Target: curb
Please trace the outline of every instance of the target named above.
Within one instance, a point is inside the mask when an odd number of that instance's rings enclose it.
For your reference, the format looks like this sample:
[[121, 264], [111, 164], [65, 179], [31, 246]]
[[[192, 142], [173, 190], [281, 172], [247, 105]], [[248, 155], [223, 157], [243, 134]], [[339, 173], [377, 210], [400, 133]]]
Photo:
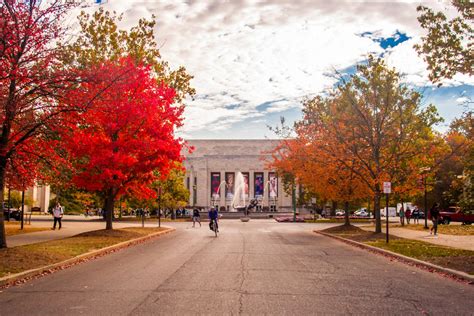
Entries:
[[154, 233], [149, 235], [126, 241], [100, 249], [91, 251], [66, 260], [46, 266], [41, 267], [17, 273], [0, 278], [0, 290], [16, 285], [25, 283], [32, 279], [54, 273], [59, 270], [63, 270], [73, 266], [120, 250], [125, 248], [145, 242], [149, 240], [175, 231], [175, 228], [165, 227], [167, 230]]
[[470, 284], [474, 284], [474, 277], [464, 272], [442, 267], [428, 262], [406, 256], [383, 249], [372, 246], [348, 239], [338, 236], [326, 233], [319, 231], [312, 231], [324, 236], [332, 238], [348, 244], [386, 256], [392, 257], [396, 259], [401, 262], [414, 266], [421, 268], [430, 272], [438, 272], [446, 276], [452, 277], [458, 280], [466, 281]]

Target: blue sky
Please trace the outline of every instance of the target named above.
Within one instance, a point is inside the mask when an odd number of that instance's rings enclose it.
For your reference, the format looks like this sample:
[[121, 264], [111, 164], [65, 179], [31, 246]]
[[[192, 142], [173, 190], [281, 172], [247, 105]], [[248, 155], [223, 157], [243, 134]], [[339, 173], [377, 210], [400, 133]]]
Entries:
[[[185, 123], [179, 134], [187, 138], [255, 138], [274, 137], [267, 127], [276, 125], [282, 115], [289, 124], [301, 117], [301, 100], [326, 92], [337, 82], [333, 71], [351, 73], [357, 63], [363, 62], [370, 53], [384, 57], [390, 67], [394, 67], [401, 73], [406, 83], [424, 94], [423, 105], [434, 103], [446, 121], [437, 128], [443, 132], [453, 118], [460, 115], [464, 109], [460, 104], [467, 97], [474, 98], [474, 79], [466, 76], [459, 76], [443, 83], [443, 88], [437, 88], [429, 82], [424, 61], [416, 53], [413, 48], [425, 32], [418, 25], [416, 8], [420, 3], [450, 14], [454, 13], [448, 1], [427, 1], [423, 2], [405, 1], [356, 0], [352, 1], [298, 0], [160, 0], [109, 0], [103, 7], [123, 13], [122, 28], [127, 28], [137, 23], [139, 18], [155, 15], [157, 19], [156, 36], [163, 57], [172, 67], [185, 66], [194, 77], [192, 83], [197, 92], [195, 99], [186, 101]], [[94, 6], [89, 10], [95, 10], [99, 6]]]

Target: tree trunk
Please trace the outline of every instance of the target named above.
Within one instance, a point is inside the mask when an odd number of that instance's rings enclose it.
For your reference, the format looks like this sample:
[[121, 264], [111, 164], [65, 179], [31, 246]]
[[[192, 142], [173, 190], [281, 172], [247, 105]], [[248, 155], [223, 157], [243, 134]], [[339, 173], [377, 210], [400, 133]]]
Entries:
[[330, 215], [333, 217], [336, 215], [337, 203], [338, 202], [332, 201], [332, 206]]
[[345, 224], [343, 225], [347, 226], [350, 226], [349, 215], [349, 203], [347, 200], [345, 203]]
[[380, 192], [377, 191], [375, 194], [374, 201], [374, 211], [376, 224], [375, 231], [377, 233], [381, 233], [382, 231], [381, 226], [381, 222], [380, 203]]
[[107, 191], [105, 202], [106, 222], [106, 229], [108, 230], [112, 230], [113, 228], [112, 222], [114, 209], [115, 195], [112, 188]]
[[1, 190], [0, 196], [0, 200], [2, 207], [2, 213], [0, 216], [0, 248], [5, 248], [7, 247], [6, 236], [4, 218], [3, 212], [4, 192], [5, 177], [6, 163], [6, 159], [3, 158], [5, 157], [0, 157], [0, 192]]

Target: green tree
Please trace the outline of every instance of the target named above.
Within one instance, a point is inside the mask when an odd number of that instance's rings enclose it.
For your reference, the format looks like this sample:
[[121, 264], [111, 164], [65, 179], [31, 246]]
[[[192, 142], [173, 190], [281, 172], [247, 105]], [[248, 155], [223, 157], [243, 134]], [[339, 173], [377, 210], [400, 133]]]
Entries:
[[474, 30], [472, 25], [474, 13], [471, 0], [453, 0], [452, 3], [460, 15], [450, 20], [443, 12], [435, 12], [429, 8], [424, 6], [420, 6], [416, 9], [422, 14], [417, 18], [422, 28], [427, 31], [427, 35], [422, 38], [422, 43], [414, 46], [418, 53], [423, 56], [428, 65], [428, 69], [430, 73], [429, 77], [432, 82], [440, 85], [443, 78], [451, 78], [457, 73], [472, 75], [474, 70], [473, 64], [474, 56]]
[[180, 207], [184, 207], [188, 204], [190, 193], [185, 186], [185, 172], [182, 168], [182, 164], [176, 164], [175, 168], [171, 171], [165, 179], [155, 182], [152, 186], [157, 190], [161, 190], [161, 196], [159, 197], [162, 209], [168, 208], [169, 209], [174, 209]]
[[61, 43], [63, 54], [62, 58], [66, 64], [70, 64], [85, 67], [106, 61], [112, 61], [127, 56], [131, 56], [134, 60], [136, 64], [144, 63], [152, 67], [156, 75], [158, 81], [162, 81], [175, 90], [177, 95], [176, 101], [181, 102], [187, 95], [191, 96], [195, 94], [195, 90], [191, 87], [190, 82], [193, 77], [187, 73], [185, 67], [181, 66], [175, 70], [171, 70], [168, 63], [162, 59], [159, 49], [155, 40], [154, 28], [156, 23], [153, 15], [151, 21], [143, 18], [138, 21], [138, 24], [130, 28], [130, 30], [119, 30], [117, 23], [121, 21], [122, 16], [115, 13], [111, 13], [101, 8], [91, 15], [83, 12], [78, 16], [80, 31], [75, 42], [71, 43]]

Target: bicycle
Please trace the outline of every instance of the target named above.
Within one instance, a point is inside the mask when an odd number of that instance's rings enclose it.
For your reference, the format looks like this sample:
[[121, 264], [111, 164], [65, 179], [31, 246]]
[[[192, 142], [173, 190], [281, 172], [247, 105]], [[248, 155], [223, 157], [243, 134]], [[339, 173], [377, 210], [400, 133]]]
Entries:
[[217, 237], [217, 233], [218, 231], [217, 227], [217, 223], [215, 219], [214, 220], [210, 220], [212, 221], [211, 224], [211, 230], [213, 230], [215, 234], [215, 237]]

